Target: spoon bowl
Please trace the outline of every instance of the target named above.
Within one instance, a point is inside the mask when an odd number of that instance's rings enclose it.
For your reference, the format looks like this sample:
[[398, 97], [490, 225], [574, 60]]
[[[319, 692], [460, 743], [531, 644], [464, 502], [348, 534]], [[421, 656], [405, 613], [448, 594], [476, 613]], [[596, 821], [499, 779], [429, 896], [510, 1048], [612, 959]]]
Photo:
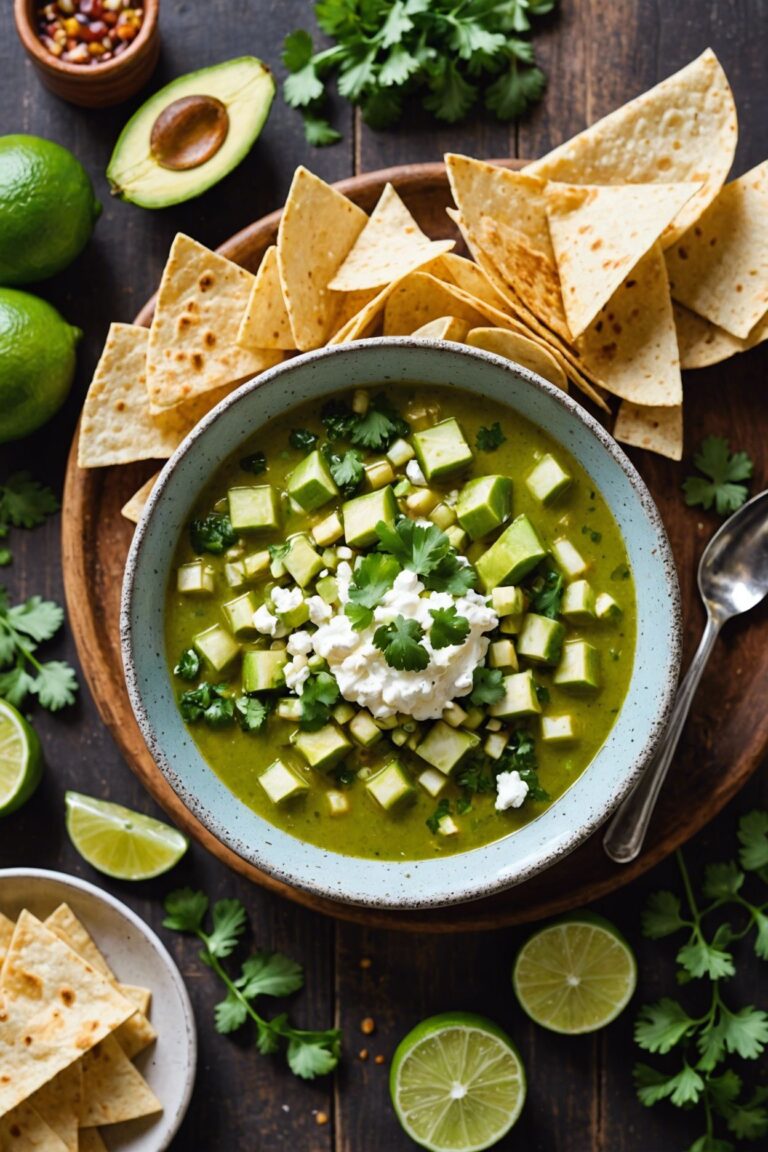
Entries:
[[698, 582], [700, 593], [709, 613], [723, 622], [756, 606], [768, 593], [768, 490], [759, 494], [745, 504], [724, 523], [708, 543], [699, 563]]

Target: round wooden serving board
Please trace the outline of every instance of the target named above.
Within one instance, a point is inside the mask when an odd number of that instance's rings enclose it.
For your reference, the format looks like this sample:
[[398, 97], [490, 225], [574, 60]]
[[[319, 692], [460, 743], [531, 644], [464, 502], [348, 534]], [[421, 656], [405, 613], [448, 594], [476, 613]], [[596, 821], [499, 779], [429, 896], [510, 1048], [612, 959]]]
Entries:
[[[495, 928], [561, 913], [617, 889], [653, 866], [713, 818], [755, 770], [768, 745], [768, 612], [764, 606], [746, 618], [727, 626], [698, 693], [678, 756], [661, 799], [643, 855], [629, 866], [614, 865], [603, 853], [599, 832], [561, 862], [524, 884], [482, 901], [430, 911], [390, 912], [338, 904], [286, 886], [256, 869], [214, 839], [180, 801], [155, 764], [135, 723], [124, 684], [118, 632], [119, 600], [124, 566], [133, 528], [119, 513], [123, 504], [157, 467], [151, 463], [91, 470], [78, 469], [76, 436], [68, 462], [63, 511], [63, 564], [69, 616], [85, 676], [102, 717], [134, 772], [175, 822], [221, 860], [260, 885], [329, 915], [377, 926], [416, 931], [447, 932]], [[691, 374], [686, 382], [687, 460], [707, 433], [726, 435], [763, 468], [768, 425], [764, 395], [765, 347], [716, 368]], [[685, 507], [679, 487], [687, 469], [645, 452], [630, 452], [657, 501], [671, 539], [681, 581], [685, 618], [685, 658], [689, 660], [705, 620], [696, 592], [695, 570], [702, 547], [717, 525], [713, 516]], [[337, 186], [367, 211], [372, 209], [387, 179], [393, 183], [425, 231], [435, 239], [457, 235], [444, 209], [452, 202], [444, 168], [440, 163], [390, 169], [346, 180]], [[274, 213], [229, 239], [219, 251], [255, 272], [266, 247], [275, 241], [280, 213]], [[153, 301], [149, 301], [136, 320], [150, 323]], [[753, 492], [765, 485], [765, 475], [755, 476]]]

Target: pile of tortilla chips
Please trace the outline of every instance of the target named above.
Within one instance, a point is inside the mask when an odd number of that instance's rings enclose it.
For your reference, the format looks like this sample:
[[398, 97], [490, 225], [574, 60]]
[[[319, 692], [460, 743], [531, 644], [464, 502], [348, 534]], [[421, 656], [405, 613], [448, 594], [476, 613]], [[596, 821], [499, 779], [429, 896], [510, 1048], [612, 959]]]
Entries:
[[[85, 404], [80, 432], [79, 462], [84, 468], [169, 456], [195, 423], [236, 385], [297, 352], [379, 335], [407, 335], [464, 342], [527, 366], [563, 389], [571, 382], [606, 415], [614, 416], [613, 433], [622, 441], [680, 460], [683, 434], [681, 369], [710, 365], [768, 338], [768, 161], [726, 185], [737, 141], [736, 111], [727, 78], [710, 49], [688, 66], [519, 172], [452, 153], [445, 157], [455, 207], [448, 209], [474, 259], [454, 253], [454, 242], [426, 237], [393, 187], [387, 184], [371, 216], [302, 167], [295, 173], [275, 244], [266, 251], [256, 276], [180, 234], [176, 237], [163, 275], [151, 329], [113, 324]], [[122, 511], [136, 520], [154, 482], [150, 479]]]
[[94, 1152], [106, 1149], [98, 1128], [158, 1113], [163, 1108], [131, 1060], [157, 1038], [147, 1016], [151, 994], [145, 989], [119, 983], [87, 930], [66, 904], [61, 904], [43, 923], [25, 909], [14, 923], [0, 913], [0, 1149], [21, 1152]]

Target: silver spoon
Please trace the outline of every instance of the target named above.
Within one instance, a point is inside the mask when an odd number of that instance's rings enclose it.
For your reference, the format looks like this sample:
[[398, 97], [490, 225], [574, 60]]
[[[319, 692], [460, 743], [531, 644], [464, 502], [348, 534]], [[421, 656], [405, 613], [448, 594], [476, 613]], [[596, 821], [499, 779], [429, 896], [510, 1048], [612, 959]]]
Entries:
[[702, 555], [698, 570], [698, 587], [707, 611], [707, 623], [699, 646], [678, 691], [667, 731], [655, 755], [635, 788], [619, 807], [604, 836], [603, 845], [608, 856], [617, 863], [629, 863], [640, 853], [658, 797], [673, 758], [699, 682], [721, 628], [726, 621], [755, 607], [768, 595], [768, 489], [747, 502], [722, 525], [709, 542]]

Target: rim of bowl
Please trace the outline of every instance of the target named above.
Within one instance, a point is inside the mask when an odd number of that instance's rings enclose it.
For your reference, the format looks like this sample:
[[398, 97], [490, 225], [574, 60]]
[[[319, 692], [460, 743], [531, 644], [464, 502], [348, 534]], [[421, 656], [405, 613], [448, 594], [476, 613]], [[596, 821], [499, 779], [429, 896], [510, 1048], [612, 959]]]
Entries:
[[[417, 339], [409, 335], [373, 338], [311, 350], [264, 371], [229, 394], [196, 425], [165, 464], [153, 488], [136, 529], [127, 558], [121, 595], [120, 634], [125, 680], [133, 712], [150, 753], [177, 796], [208, 831], [248, 863], [289, 886], [316, 894], [334, 902], [387, 909], [424, 909], [448, 906], [486, 897], [530, 879], [573, 851], [605, 822], [631, 790], [654, 755], [667, 726], [677, 689], [682, 652], [682, 616], [679, 584], [671, 547], [658, 509], [642, 477], [616, 441], [599, 422], [573, 398], [526, 367], [493, 353], [450, 341]], [[405, 348], [435, 349], [479, 360], [515, 374], [551, 398], [587, 429], [624, 473], [654, 533], [670, 611], [670, 630], [667, 640], [670, 673], [657, 700], [655, 719], [641, 748], [628, 756], [628, 766], [607, 797], [583, 820], [564, 843], [560, 837], [549, 847], [544, 847], [511, 878], [467, 879], [459, 894], [446, 890], [433, 894], [398, 897], [376, 896], [355, 888], [354, 874], [343, 892], [323, 880], [276, 867], [258, 844], [245, 855], [242, 844], [196, 795], [188, 793], [168, 759], [143, 702], [134, 660], [131, 616], [140, 559], [152, 515], [177, 465], [229, 409], [266, 384], [313, 361], [354, 354], [357, 349], [378, 349], [384, 345]], [[496, 841], [455, 854], [445, 859], [465, 859], [503, 843], [514, 842], [517, 830]], [[386, 861], [366, 860], [367, 864], [379, 865], [383, 879], [389, 869], [406, 865], [414, 869], [429, 860]], [[348, 860], [357, 859], [293, 837], [319, 855]], [[604, 740], [593, 759], [558, 799], [562, 799], [580, 780], [603, 749]], [[530, 823], [545, 819], [551, 806]], [[249, 438], [258, 430], [249, 429]]]
[[14, 13], [17, 31], [27, 52], [47, 71], [74, 78], [93, 79], [112, 75], [126, 68], [149, 42], [157, 30], [159, 13], [159, 0], [142, 0], [144, 15], [139, 33], [126, 50], [117, 57], [103, 64], [91, 65], [76, 64], [61, 60], [48, 51], [40, 40], [36, 30], [34, 18], [35, 0], [15, 0]]

